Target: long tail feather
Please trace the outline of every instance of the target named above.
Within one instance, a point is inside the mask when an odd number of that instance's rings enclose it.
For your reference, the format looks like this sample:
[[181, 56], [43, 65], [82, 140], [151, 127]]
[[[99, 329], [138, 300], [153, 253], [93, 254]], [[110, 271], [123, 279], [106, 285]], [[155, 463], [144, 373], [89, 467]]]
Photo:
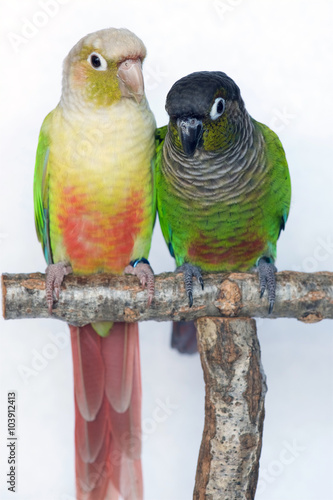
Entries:
[[85, 463], [94, 463], [102, 447], [108, 428], [108, 416], [109, 408], [106, 399], [104, 399], [103, 403], [97, 415], [95, 420], [89, 422], [83, 418], [78, 406], [77, 403], [75, 408], [76, 412], [76, 423], [75, 432], [76, 436], [77, 450], [80, 456]]
[[80, 328], [70, 326], [72, 345], [74, 377], [75, 406], [76, 483], [78, 500], [117, 500], [120, 494], [126, 500], [139, 500], [143, 498], [142, 476], [140, 456], [141, 452], [141, 387], [138, 324], [115, 323], [107, 337], [103, 338], [98, 335], [90, 324]]
[[[122, 413], [128, 408], [132, 392], [134, 357], [136, 345], [137, 328], [133, 328], [133, 324], [119, 323], [115, 323], [112, 329], [112, 334], [107, 337], [103, 340], [103, 348], [102, 353], [106, 371], [106, 393], [110, 403], [117, 412]], [[115, 361], [111, 364], [109, 361], [111, 357]]]
[[89, 324], [81, 328], [75, 328], [71, 327], [72, 351], [74, 363], [75, 397], [81, 414], [85, 420], [89, 421], [94, 420], [101, 406], [104, 394], [104, 385], [105, 371], [101, 351], [101, 339], [92, 328]]

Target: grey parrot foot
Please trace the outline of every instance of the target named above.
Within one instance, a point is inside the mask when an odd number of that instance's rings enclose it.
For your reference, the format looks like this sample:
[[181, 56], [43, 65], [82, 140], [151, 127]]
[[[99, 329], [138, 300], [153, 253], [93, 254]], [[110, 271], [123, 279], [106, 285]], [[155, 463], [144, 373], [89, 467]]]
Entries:
[[124, 274], [131, 274], [137, 276], [143, 289], [147, 286], [148, 296], [148, 307], [150, 306], [152, 301], [154, 297], [155, 289], [155, 284], [154, 273], [147, 259], [143, 258], [135, 261], [131, 261], [129, 265], [124, 269]]
[[202, 290], [204, 289], [204, 284], [200, 268], [192, 265], [188, 263], [184, 263], [184, 264], [176, 269], [176, 273], [181, 272], [183, 273], [185, 287], [189, 302], [189, 307], [192, 307], [193, 303], [193, 276], [197, 279], [201, 286]]
[[46, 294], [46, 299], [48, 307], [49, 314], [52, 314], [54, 299], [57, 301], [59, 300], [60, 290], [62, 282], [63, 282], [64, 276], [69, 274], [73, 271], [71, 267], [68, 263], [62, 262], [54, 264], [50, 264], [46, 269], [46, 282], [45, 286]]
[[268, 296], [269, 302], [269, 314], [271, 314], [274, 306], [275, 300], [276, 284], [275, 273], [277, 269], [273, 263], [266, 257], [262, 257], [259, 261], [258, 266], [259, 274], [260, 294], [260, 298], [262, 298], [265, 291], [267, 289]]

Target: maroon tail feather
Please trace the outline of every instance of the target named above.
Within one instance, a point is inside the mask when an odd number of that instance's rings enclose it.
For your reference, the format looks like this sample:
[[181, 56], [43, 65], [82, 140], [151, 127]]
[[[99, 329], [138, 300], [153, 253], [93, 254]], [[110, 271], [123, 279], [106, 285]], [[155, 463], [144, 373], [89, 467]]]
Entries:
[[141, 461], [141, 384], [138, 324], [115, 323], [107, 337], [101, 338], [90, 325], [79, 327], [70, 326], [72, 345], [74, 377], [75, 408], [76, 483], [78, 500], [117, 500], [120, 494], [126, 500], [141, 500], [143, 496]]

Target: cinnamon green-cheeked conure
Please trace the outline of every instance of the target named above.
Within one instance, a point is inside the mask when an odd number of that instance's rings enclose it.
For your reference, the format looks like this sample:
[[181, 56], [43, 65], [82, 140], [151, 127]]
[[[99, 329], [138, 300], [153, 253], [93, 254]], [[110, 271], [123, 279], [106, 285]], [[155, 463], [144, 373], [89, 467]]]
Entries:
[[[87, 35], [73, 47], [64, 62], [62, 94], [59, 104], [45, 119], [40, 132], [35, 169], [34, 192], [35, 218], [38, 237], [42, 244], [47, 263], [46, 294], [50, 313], [59, 295], [62, 280], [67, 273], [86, 274], [104, 272], [120, 274], [125, 271], [137, 275], [143, 286], [147, 285], [149, 304], [154, 292], [154, 280], [152, 270], [147, 262], [155, 216], [155, 204], [152, 165], [154, 150], [155, 121], [145, 98], [142, 65], [146, 52], [145, 46], [138, 37], [128, 30], [110, 28]], [[78, 327], [70, 326], [74, 373], [75, 407], [76, 478], [77, 496], [79, 500], [102, 500], [121, 496], [126, 500], [142, 499], [141, 454], [141, 390], [138, 325], [106, 322]]]

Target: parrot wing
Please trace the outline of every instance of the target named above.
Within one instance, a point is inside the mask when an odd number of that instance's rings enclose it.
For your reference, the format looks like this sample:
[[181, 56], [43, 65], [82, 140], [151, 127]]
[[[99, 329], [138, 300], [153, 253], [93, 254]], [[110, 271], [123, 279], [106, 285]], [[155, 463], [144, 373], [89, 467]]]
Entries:
[[167, 133], [168, 127], [166, 124], [165, 126], [157, 128], [155, 134], [155, 145], [156, 153], [158, 153], [162, 151], [163, 146], [165, 138]]
[[272, 235], [273, 240], [277, 241], [281, 231], [285, 229], [285, 225], [288, 218], [291, 198], [291, 181], [288, 166], [283, 147], [277, 135], [270, 128], [263, 124], [253, 120], [256, 127], [260, 130], [264, 137], [266, 146], [266, 151], [267, 169], [270, 173], [270, 205], [274, 211], [273, 215], [278, 218], [277, 223], [271, 226], [275, 228], [275, 234]]
[[166, 135], [168, 130], [168, 126], [164, 126], [157, 129], [155, 135], [155, 173], [156, 191], [157, 201], [156, 199], [157, 210], [159, 214], [159, 220], [163, 236], [166, 242], [170, 253], [173, 258], [175, 258], [174, 250], [173, 249], [171, 239], [172, 241], [172, 233], [171, 229], [168, 224], [164, 212], [164, 206], [159, 200], [159, 194], [163, 188], [161, 181], [160, 170], [163, 159], [163, 146]]
[[48, 264], [52, 263], [52, 254], [49, 233], [49, 200], [48, 177], [48, 165], [50, 149], [50, 140], [49, 129], [52, 116], [52, 111], [45, 119], [42, 125], [39, 137], [36, 159], [34, 179], [34, 209], [36, 230], [38, 238], [42, 245], [45, 258]]
[[161, 155], [162, 153], [164, 140], [167, 132], [167, 126], [164, 126], [155, 130], [155, 153], [151, 163], [152, 171], [153, 195], [153, 200], [152, 209], [154, 214], [152, 228], [154, 228], [156, 220], [157, 210], [157, 195], [156, 182], [157, 162], [161, 162]]

